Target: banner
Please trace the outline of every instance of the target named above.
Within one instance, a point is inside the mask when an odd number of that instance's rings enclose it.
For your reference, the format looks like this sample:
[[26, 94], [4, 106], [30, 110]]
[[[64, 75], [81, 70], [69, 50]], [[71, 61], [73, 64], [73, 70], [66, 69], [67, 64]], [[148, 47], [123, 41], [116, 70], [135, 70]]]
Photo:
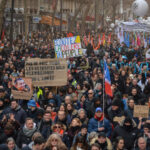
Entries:
[[121, 25], [120, 25], [123, 30], [123, 31], [136, 32], [150, 32], [150, 26], [147, 24], [143, 23], [129, 22], [122, 22]]
[[137, 117], [140, 118], [138, 117], [147, 118], [149, 117], [149, 106], [143, 105], [135, 105], [134, 108], [134, 117]]
[[25, 62], [25, 77], [31, 77], [34, 86], [62, 86], [67, 84], [67, 63], [65, 59], [47, 59], [33, 58], [35, 59], [30, 59]]
[[32, 92], [33, 94], [32, 87], [32, 79], [30, 78], [18, 78], [12, 77], [12, 86], [11, 91], [13, 95], [13, 98], [21, 100], [23, 99], [24, 100], [30, 100], [32, 97]]
[[59, 39], [54, 40], [55, 53], [57, 58], [66, 58], [77, 57], [82, 56], [84, 55], [81, 46], [80, 36], [73, 36], [75, 37], [70, 37]]

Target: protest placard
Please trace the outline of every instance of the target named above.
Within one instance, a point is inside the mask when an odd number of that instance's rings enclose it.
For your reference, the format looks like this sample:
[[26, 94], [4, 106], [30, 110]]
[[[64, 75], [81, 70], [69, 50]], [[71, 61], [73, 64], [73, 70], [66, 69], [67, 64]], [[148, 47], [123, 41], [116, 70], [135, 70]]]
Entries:
[[147, 118], [149, 117], [149, 106], [143, 105], [135, 105], [134, 108], [134, 117], [137, 117], [140, 118], [138, 117]]
[[85, 55], [85, 49], [82, 49], [81, 46], [80, 36], [75, 36], [73, 37], [68, 37], [60, 39], [58, 39], [54, 40], [54, 44], [55, 52], [57, 58], [66, 58], [77, 57]]
[[14, 98], [16, 99], [23, 100], [21, 99], [26, 100], [30, 100], [32, 96], [33, 91], [32, 90], [32, 79], [30, 78], [26, 78], [12, 77], [12, 86], [11, 90]]
[[34, 86], [62, 86], [67, 84], [67, 63], [65, 59], [44, 59], [36, 58], [34, 59], [28, 59], [25, 63], [25, 77], [31, 77]]
[[117, 117], [117, 116], [113, 118], [113, 122], [116, 122], [120, 124], [120, 126], [122, 122], [123, 122], [125, 118], [125, 116]]

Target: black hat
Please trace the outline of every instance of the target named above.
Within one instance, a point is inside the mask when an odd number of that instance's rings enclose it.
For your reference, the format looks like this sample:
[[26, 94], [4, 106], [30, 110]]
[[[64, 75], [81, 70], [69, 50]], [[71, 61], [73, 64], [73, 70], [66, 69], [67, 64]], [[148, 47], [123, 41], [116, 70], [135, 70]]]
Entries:
[[85, 124], [84, 123], [81, 127], [81, 129], [86, 128], [87, 129], [89, 127]]
[[104, 132], [100, 132], [98, 136], [98, 137], [102, 137], [106, 138], [106, 134]]
[[112, 102], [112, 106], [118, 106], [119, 107], [121, 103], [119, 100], [115, 100]]
[[132, 119], [128, 117], [126, 117], [124, 121], [124, 123], [128, 123], [132, 124]]

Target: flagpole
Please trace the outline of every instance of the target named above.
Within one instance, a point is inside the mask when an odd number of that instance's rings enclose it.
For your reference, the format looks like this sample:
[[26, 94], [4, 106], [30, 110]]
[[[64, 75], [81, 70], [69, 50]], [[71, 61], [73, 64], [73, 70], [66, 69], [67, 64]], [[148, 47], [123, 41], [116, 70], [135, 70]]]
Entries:
[[[104, 70], [105, 72], [104, 66], [105, 68], [104, 63], [104, 57], [103, 60], [103, 116], [105, 112], [104, 106], [105, 107], [104, 101], [105, 91], [105, 74]], [[104, 118], [103, 120], [103, 126], [104, 124]]]

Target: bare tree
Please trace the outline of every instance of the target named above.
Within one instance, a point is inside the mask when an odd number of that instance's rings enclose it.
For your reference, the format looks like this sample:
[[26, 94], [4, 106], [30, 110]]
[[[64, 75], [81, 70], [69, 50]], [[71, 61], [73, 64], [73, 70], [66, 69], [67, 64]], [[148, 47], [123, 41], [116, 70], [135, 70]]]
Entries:
[[80, 2], [79, 6], [75, 11], [75, 13], [72, 19], [71, 20], [70, 26], [69, 27], [69, 31], [73, 31], [74, 30], [74, 26], [76, 19], [78, 15], [81, 11], [85, 5], [88, 0], [80, 0]]
[[91, 4], [91, 0], [88, 0], [87, 3], [86, 8], [83, 15], [82, 20], [81, 31], [81, 35], [83, 32], [85, 27], [86, 19], [87, 16], [90, 10]]
[[53, 10], [52, 19], [52, 28], [54, 25], [54, 21], [57, 8], [58, 0], [55, 0], [55, 5]]

